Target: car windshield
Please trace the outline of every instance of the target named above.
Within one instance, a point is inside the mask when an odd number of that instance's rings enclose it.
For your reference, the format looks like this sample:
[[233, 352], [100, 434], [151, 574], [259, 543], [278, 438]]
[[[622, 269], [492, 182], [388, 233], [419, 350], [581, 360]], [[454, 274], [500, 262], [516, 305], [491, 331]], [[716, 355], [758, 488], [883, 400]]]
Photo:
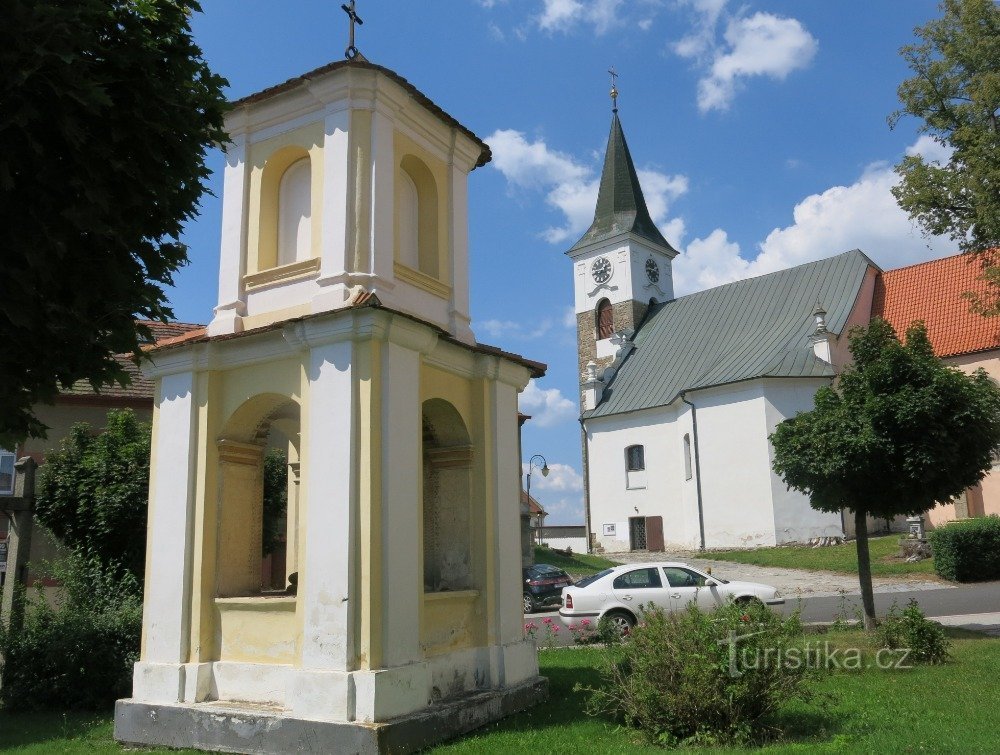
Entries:
[[613, 569], [609, 568], [595, 574], [583, 578], [576, 583], [575, 587], [585, 587], [606, 576], [612, 573]]
[[547, 564], [537, 564], [531, 568], [531, 571], [540, 575], [546, 575], [559, 576], [564, 574], [563, 570]]

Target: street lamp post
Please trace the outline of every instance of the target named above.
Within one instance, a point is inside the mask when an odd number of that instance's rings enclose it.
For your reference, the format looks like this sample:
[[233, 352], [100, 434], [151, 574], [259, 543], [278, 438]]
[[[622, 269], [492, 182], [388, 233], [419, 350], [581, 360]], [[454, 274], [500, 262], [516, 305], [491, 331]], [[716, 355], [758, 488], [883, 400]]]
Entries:
[[[529, 512], [531, 499], [530, 495], [531, 475], [532, 467], [535, 466], [535, 460], [540, 459], [542, 464], [540, 468], [543, 477], [547, 477], [550, 470], [544, 457], [540, 454], [534, 454], [529, 460], [529, 465], [526, 482], [526, 493], [528, 500]], [[538, 544], [544, 544], [541, 532], [541, 527], [544, 523], [542, 520], [539, 527], [539, 540]]]

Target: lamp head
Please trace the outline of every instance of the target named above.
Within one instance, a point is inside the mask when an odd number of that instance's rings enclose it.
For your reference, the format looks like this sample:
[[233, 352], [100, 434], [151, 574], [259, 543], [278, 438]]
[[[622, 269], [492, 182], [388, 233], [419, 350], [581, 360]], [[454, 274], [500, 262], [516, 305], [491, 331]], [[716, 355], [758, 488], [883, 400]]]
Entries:
[[541, 470], [543, 477], [547, 477], [550, 471], [549, 466], [548, 468], [547, 463], [543, 463]]

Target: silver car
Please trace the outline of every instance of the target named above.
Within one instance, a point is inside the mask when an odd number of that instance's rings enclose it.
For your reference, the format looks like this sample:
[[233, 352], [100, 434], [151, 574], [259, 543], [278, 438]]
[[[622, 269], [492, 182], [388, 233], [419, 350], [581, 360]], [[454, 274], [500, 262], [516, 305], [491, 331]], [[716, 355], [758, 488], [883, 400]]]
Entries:
[[711, 610], [731, 599], [737, 602], [755, 602], [771, 605], [783, 604], [784, 600], [776, 588], [764, 584], [730, 581], [707, 574], [684, 563], [673, 562], [619, 565], [585, 578], [574, 585], [563, 589], [560, 616], [567, 621], [588, 618], [596, 622], [607, 616], [622, 634], [626, 634], [637, 622], [641, 606], [651, 603], [670, 612], [684, 609], [693, 601], [702, 609]]

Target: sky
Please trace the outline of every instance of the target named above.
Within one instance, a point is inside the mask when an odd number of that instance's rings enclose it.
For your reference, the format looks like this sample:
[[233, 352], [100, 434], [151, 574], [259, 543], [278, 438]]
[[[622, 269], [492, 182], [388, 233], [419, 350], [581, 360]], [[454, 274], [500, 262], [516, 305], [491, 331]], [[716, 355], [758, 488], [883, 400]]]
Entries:
[[[675, 293], [683, 294], [860, 248], [885, 270], [951, 254], [955, 246], [946, 239], [925, 239], [896, 205], [890, 190], [896, 179], [891, 167], [909, 152], [940, 158], [940, 147], [918, 131], [919, 122], [905, 118], [892, 131], [885, 119], [897, 107], [896, 86], [910, 74], [897, 51], [914, 40], [913, 28], [940, 14], [931, 0], [809, 2], [698, 0], [437, 0], [430, 2], [358, 0], [357, 46], [368, 59], [400, 74], [492, 146], [493, 162], [470, 175], [469, 218], [472, 325], [478, 340], [550, 365], [546, 377], [530, 383], [520, 398], [520, 409], [533, 417], [523, 429], [523, 456], [544, 455], [551, 473], [532, 475], [531, 492], [550, 513], [548, 524], [584, 523], [571, 264], [565, 253], [591, 224], [610, 121], [609, 67], [618, 72], [619, 113], [651, 214], [679, 255], [673, 265]], [[339, 0], [202, 0], [203, 13], [192, 18], [193, 33], [211, 68], [229, 80], [233, 100], [343, 57], [348, 25]], [[191, 264], [178, 275], [170, 298], [179, 321], [207, 323], [217, 299], [222, 154], [207, 155], [213, 175], [199, 215], [185, 230]]]

